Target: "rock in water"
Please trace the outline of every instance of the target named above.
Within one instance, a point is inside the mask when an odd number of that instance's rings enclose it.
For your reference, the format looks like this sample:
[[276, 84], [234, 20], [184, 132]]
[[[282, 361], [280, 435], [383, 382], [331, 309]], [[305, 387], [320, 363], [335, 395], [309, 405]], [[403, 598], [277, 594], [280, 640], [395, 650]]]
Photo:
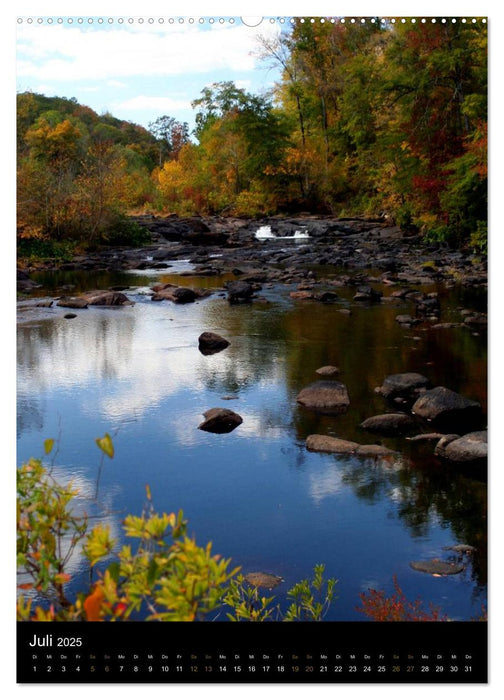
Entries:
[[306, 446], [308, 450], [318, 452], [323, 452], [339, 454], [352, 454], [359, 448], [359, 444], [354, 442], [349, 441], [335, 437], [316, 434], [308, 436], [306, 440]]
[[391, 435], [403, 435], [416, 429], [416, 423], [412, 417], [404, 413], [391, 413], [373, 416], [362, 422], [360, 427], [368, 431]]
[[254, 289], [251, 284], [245, 281], [231, 281], [224, 284], [228, 292], [228, 301], [233, 304], [236, 303], [244, 303], [251, 302]]
[[424, 376], [418, 373], [412, 372], [406, 372], [387, 376], [382, 385], [377, 391], [386, 398], [393, 399], [397, 397], [412, 398], [417, 398], [420, 391], [427, 388], [429, 384], [429, 380]]
[[476, 431], [465, 435], [461, 437], [457, 435], [444, 436], [437, 444], [435, 450], [435, 455], [453, 463], [465, 463], [478, 462], [487, 459], [488, 454], [487, 431]]
[[231, 432], [243, 422], [243, 419], [236, 413], [229, 409], [217, 407], [210, 409], [203, 413], [205, 420], [198, 427], [198, 429], [208, 432], [221, 434]]
[[83, 309], [88, 307], [88, 302], [84, 299], [80, 297], [61, 297], [57, 302], [57, 306], [65, 308]]
[[270, 590], [274, 588], [284, 581], [282, 578], [278, 576], [266, 573], [260, 572], [251, 572], [244, 575], [244, 580], [252, 586], [256, 588], [260, 587], [270, 589]]
[[172, 285], [168, 285], [157, 289], [157, 292], [154, 288], [154, 293], [151, 297], [151, 301], [158, 301], [167, 300], [179, 304], [191, 303], [195, 301], [198, 296], [195, 291], [189, 288], [179, 287], [175, 287]]
[[317, 369], [316, 373], [323, 376], [334, 376], [340, 373], [340, 369], [338, 367], [329, 365], [328, 366], [324, 366]]
[[94, 291], [83, 294], [82, 297], [89, 305], [114, 306], [133, 305], [134, 302], [130, 301], [126, 295], [120, 292], [108, 291]]
[[338, 381], [328, 381], [320, 380], [309, 385], [300, 391], [297, 397], [297, 402], [310, 409], [323, 413], [341, 413], [346, 411], [350, 403], [347, 387], [342, 383]]
[[198, 339], [198, 345], [200, 352], [204, 355], [211, 355], [220, 352], [230, 345], [229, 341], [217, 334], [212, 332], [203, 332]]
[[445, 550], [449, 550], [454, 551], [461, 554], [471, 554], [476, 551], [476, 547], [466, 544], [456, 544], [451, 546], [446, 546], [441, 549]]
[[414, 570], [433, 575], [441, 576], [452, 575], [460, 573], [464, 570], [464, 566], [460, 564], [456, 564], [451, 562], [438, 560], [439, 559], [433, 559], [431, 560], [410, 562], [410, 565]]
[[356, 454], [362, 457], [386, 457], [398, 454], [396, 452], [382, 445], [370, 444], [372, 445], [359, 445]]
[[480, 404], [476, 401], [468, 399], [445, 387], [439, 386], [422, 394], [413, 405], [412, 413], [433, 424], [445, 427], [474, 426], [481, 421], [482, 416]]

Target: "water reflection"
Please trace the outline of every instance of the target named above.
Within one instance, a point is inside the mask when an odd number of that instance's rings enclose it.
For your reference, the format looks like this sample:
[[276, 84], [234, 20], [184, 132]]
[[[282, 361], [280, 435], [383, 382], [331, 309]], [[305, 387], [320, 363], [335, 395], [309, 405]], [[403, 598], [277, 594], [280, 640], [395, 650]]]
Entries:
[[[439, 464], [432, 454], [433, 446], [409, 442], [400, 437], [380, 440], [399, 453], [397, 458], [375, 460], [308, 453], [303, 444], [310, 433], [323, 433], [366, 444], [381, 441], [358, 427], [365, 418], [388, 409], [384, 399], [373, 391], [389, 373], [416, 371], [486, 405], [486, 347], [484, 339], [463, 328], [438, 331], [401, 329], [394, 320], [400, 306], [352, 306], [352, 316], [340, 314], [342, 304], [294, 303], [272, 289], [270, 305], [231, 306], [218, 296], [185, 306], [153, 302], [133, 290], [136, 306], [118, 309], [85, 309], [72, 320], [63, 319], [64, 310], [52, 310], [52, 317], [19, 323], [18, 341], [18, 428], [21, 459], [36, 438], [40, 443], [58, 411], [67, 418], [65, 440], [77, 441], [80, 463], [88, 465], [87, 481], [97, 460], [92, 437], [123, 425], [117, 440], [120, 448], [112, 467], [105, 470], [100, 488], [100, 505], [138, 513], [146, 480], [167, 502], [166, 508], [189, 508], [196, 532], [215, 539], [226, 555], [253, 562], [283, 562], [290, 557], [296, 573], [307, 576], [315, 555], [335, 567], [330, 573], [351, 580], [359, 591], [366, 580], [377, 580], [369, 562], [355, 562], [355, 550], [380, 553], [383, 576], [390, 578], [396, 563], [389, 542], [391, 527], [404, 565], [426, 541], [439, 556], [441, 544], [460, 542], [476, 547], [468, 573], [475, 597], [486, 583], [486, 488], [483, 475], [463, 473]], [[348, 386], [351, 403], [346, 414], [323, 417], [296, 404], [297, 392], [317, 378], [315, 369], [328, 364], [340, 366], [339, 380]], [[229, 436], [205, 436], [197, 428], [203, 411], [218, 405], [230, 407], [243, 417], [243, 424]], [[198, 351], [198, 336], [207, 329], [220, 334], [232, 343], [222, 352], [206, 357]], [[442, 303], [449, 317], [459, 300], [454, 293]], [[325, 542], [338, 542], [338, 556], [326, 548]], [[346, 305], [352, 290], [340, 290]], [[433, 592], [424, 577], [425, 596]], [[360, 530], [359, 518], [369, 524]]]

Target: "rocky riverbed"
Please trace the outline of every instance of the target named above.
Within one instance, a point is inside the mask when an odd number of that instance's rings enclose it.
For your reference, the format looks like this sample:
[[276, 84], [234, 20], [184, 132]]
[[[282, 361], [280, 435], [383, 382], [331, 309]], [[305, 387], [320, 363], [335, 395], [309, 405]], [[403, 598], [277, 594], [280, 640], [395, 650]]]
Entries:
[[[325, 285], [333, 288], [345, 284], [357, 286], [379, 281], [389, 286], [428, 285], [441, 281], [447, 284], [457, 283], [469, 286], [485, 286], [487, 282], [486, 259], [477, 258], [471, 251], [464, 252], [451, 250], [444, 244], [425, 245], [419, 236], [410, 234], [382, 220], [304, 217], [249, 220], [226, 218], [189, 218], [144, 216], [134, 220], [150, 232], [151, 243], [140, 248], [112, 248], [76, 256], [70, 262], [58, 263], [49, 260], [18, 271], [18, 287], [21, 292], [30, 292], [34, 285], [29, 274], [35, 270], [79, 271], [84, 270], [122, 271], [144, 269], [168, 270], [173, 260], [188, 259], [194, 266], [193, 275], [209, 276], [230, 273], [238, 279], [260, 283], [264, 282], [310, 284], [310, 288], [298, 291], [314, 293]], [[266, 237], [257, 238], [257, 231], [266, 231]], [[362, 300], [369, 291], [364, 289]]]

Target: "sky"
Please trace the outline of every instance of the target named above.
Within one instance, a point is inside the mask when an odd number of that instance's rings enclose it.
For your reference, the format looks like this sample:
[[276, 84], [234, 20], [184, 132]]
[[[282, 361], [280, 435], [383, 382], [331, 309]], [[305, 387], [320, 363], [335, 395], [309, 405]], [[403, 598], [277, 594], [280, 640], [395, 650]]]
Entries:
[[16, 87], [18, 92], [31, 91], [49, 96], [74, 97], [100, 114], [110, 112], [113, 116], [146, 126], [158, 117], [166, 114], [193, 127], [195, 111], [191, 106], [191, 101], [198, 98], [203, 88], [215, 82], [230, 81], [249, 92], [260, 94], [269, 90], [280, 76], [279, 71], [258, 58], [257, 34], [272, 38], [288, 27], [288, 20], [230, 17], [152, 17], [91, 16], [20, 17], [17, 21]]

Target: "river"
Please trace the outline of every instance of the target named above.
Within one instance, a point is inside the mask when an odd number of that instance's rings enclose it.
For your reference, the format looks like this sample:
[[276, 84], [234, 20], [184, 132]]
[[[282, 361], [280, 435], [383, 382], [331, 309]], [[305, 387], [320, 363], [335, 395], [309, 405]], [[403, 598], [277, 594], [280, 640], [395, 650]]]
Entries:
[[[289, 586], [311, 574], [314, 564], [325, 563], [327, 575], [338, 579], [337, 598], [327, 620], [361, 620], [359, 594], [373, 588], [392, 593], [394, 574], [407, 597], [438, 605], [452, 620], [476, 618], [486, 600], [486, 475], [446, 466], [433, 457], [433, 443], [414, 443], [401, 438], [376, 438], [358, 427], [365, 418], [388, 410], [383, 398], [373, 391], [390, 374], [413, 370], [486, 406], [486, 337], [465, 327], [434, 330], [428, 327], [404, 328], [395, 323], [396, 314], [411, 312], [411, 304], [359, 304], [352, 301], [355, 289], [338, 288], [339, 300], [332, 304], [290, 299], [287, 286], [267, 285], [253, 304], [229, 305], [222, 292], [186, 305], [150, 301], [149, 287], [159, 280], [190, 286], [221, 288], [223, 277], [195, 278], [173, 274], [191, 268], [179, 261], [167, 272], [39, 274], [44, 293], [55, 295], [63, 284], [76, 284], [76, 291], [122, 284], [136, 305], [118, 308], [88, 307], [68, 321], [63, 308], [33, 308], [29, 301], [20, 303], [18, 331], [18, 462], [42, 455], [45, 438], [57, 438], [54, 473], [63, 480], [71, 479], [80, 491], [77, 507], [109, 525], [121, 544], [121, 520], [128, 513], [141, 514], [148, 483], [157, 511], [183, 510], [200, 545], [212, 540], [213, 550], [229, 558], [245, 572], [262, 571], [279, 575], [285, 580], [274, 592], [282, 603]], [[300, 389], [319, 378], [315, 370], [326, 364], [340, 367], [338, 379], [347, 385], [351, 403], [345, 415], [325, 416], [308, 411], [295, 402]], [[304, 439], [311, 433], [329, 434], [362, 443], [381, 442], [401, 453], [394, 459], [369, 459], [307, 452]], [[482, 308], [486, 299], [472, 290], [438, 286], [427, 291], [438, 291], [445, 321], [460, 320], [461, 307]], [[218, 405], [240, 413], [244, 422], [232, 433], [220, 435], [197, 430], [204, 411]], [[435, 558], [463, 560], [466, 566], [462, 574], [437, 578], [411, 569], [410, 562]], [[207, 357], [198, 351], [198, 337], [204, 330], [219, 333], [230, 341], [228, 349]], [[74, 591], [84, 588], [89, 577], [84, 559], [76, 554], [70, 563]], [[99, 470], [100, 454], [94, 439], [107, 433], [113, 436], [116, 455]], [[462, 543], [476, 547], [473, 556], [459, 555], [443, 548]]]

